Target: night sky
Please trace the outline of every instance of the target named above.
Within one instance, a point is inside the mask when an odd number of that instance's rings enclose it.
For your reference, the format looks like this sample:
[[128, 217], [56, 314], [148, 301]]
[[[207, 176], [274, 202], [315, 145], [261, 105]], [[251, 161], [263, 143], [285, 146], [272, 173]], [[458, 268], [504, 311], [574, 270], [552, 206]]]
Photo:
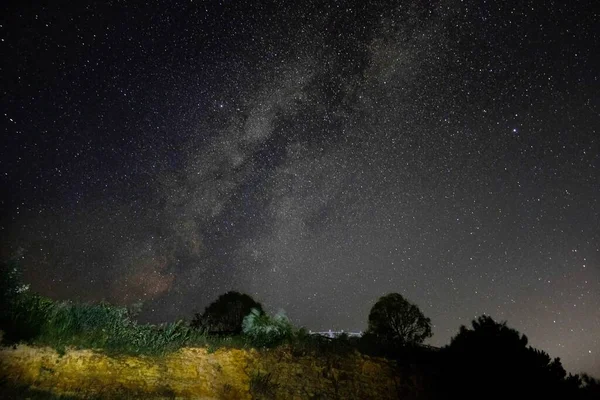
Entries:
[[397, 291], [418, 305], [434, 326], [430, 344], [440, 346], [482, 312], [527, 334], [531, 344], [562, 360], [567, 370], [600, 376], [600, 17], [592, 1], [259, 1], [94, 1], [2, 3], [0, 16], [1, 114], [1, 256], [19, 254], [31, 289], [56, 299], [109, 302], [125, 305], [143, 301], [141, 320], [154, 323], [191, 317], [228, 289], [249, 293], [273, 312], [282, 307], [295, 325], [314, 330], [365, 330], [370, 307], [382, 295]]

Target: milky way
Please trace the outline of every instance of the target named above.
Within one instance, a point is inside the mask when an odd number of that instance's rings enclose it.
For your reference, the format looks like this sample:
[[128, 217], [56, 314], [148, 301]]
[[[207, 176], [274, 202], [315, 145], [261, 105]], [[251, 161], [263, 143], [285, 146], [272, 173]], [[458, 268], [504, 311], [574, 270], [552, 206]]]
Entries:
[[19, 253], [31, 288], [54, 298], [142, 305], [141, 319], [152, 323], [190, 317], [226, 290], [246, 291], [273, 311], [283, 307], [296, 325], [315, 330], [364, 330], [371, 305], [382, 295], [398, 291], [417, 304], [434, 323], [432, 345], [445, 345], [461, 326], [484, 312], [526, 334], [533, 345], [561, 358], [569, 371], [600, 374], [600, 170], [598, 48], [598, 14], [593, 12], [592, 1], [566, 5], [541, 2], [412, 1], [394, 2], [154, 2], [144, 7], [123, 4], [10, 7], [1, 16], [2, 80], [2, 256]]

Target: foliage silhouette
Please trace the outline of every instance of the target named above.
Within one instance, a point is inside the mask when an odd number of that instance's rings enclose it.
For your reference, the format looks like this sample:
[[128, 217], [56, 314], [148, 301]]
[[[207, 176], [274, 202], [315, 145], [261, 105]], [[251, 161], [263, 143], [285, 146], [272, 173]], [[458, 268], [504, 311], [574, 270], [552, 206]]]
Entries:
[[472, 321], [472, 329], [461, 326], [460, 331], [442, 351], [443, 369], [442, 374], [443, 386], [450, 397], [475, 398], [487, 397], [498, 398], [536, 398], [551, 399], [576, 398], [580, 384], [580, 377], [567, 374], [558, 358], [552, 360], [547, 353], [529, 346], [527, 337], [507, 326], [505, 322], [497, 323], [491, 317], [483, 315]]
[[[474, 320], [471, 328], [462, 326], [449, 345], [440, 350], [426, 346], [416, 345], [431, 333], [429, 320], [414, 311], [415, 307], [396, 294], [382, 297], [373, 308], [369, 318], [369, 331], [360, 338], [342, 336], [334, 339], [309, 334], [305, 329], [295, 331], [287, 318], [282, 314], [271, 317], [258, 308], [244, 316], [243, 308], [233, 308], [242, 319], [243, 336], [212, 336], [181, 321], [156, 326], [138, 324], [133, 318], [132, 310], [107, 304], [81, 304], [64, 301], [55, 301], [33, 293], [21, 282], [18, 262], [9, 261], [0, 263], [0, 328], [3, 332], [3, 343], [25, 342], [35, 345], [49, 345], [63, 352], [67, 347], [90, 348], [117, 354], [161, 354], [186, 346], [207, 346], [212, 349], [223, 347], [259, 347], [286, 345], [294, 356], [340, 356], [358, 351], [370, 355], [384, 356], [394, 360], [399, 376], [410, 377], [399, 390], [399, 397], [407, 398], [419, 393], [418, 398], [470, 398], [561, 399], [591, 400], [600, 398], [600, 383], [592, 377], [567, 374], [558, 358], [552, 359], [547, 353], [529, 346], [527, 337], [515, 330], [484, 315]], [[382, 317], [408, 308], [425, 321], [425, 329], [407, 336], [414, 340], [397, 339], [391, 326], [402, 319], [389, 319], [387, 327]], [[254, 383], [256, 392], [264, 392], [268, 378], [256, 377]], [[236, 293], [237, 299], [249, 296]], [[391, 297], [397, 301], [387, 301]]]
[[580, 378], [581, 382], [581, 386], [579, 399], [584, 400], [600, 399], [600, 380], [594, 378], [586, 374], [582, 374]]
[[191, 323], [191, 327], [205, 331], [211, 334], [218, 334], [237, 335], [242, 333], [242, 324], [244, 317], [250, 313], [252, 309], [257, 309], [261, 314], [263, 311], [262, 305], [254, 300], [251, 296], [234, 291], [230, 291], [220, 296], [216, 300], [207, 307], [201, 315], [197, 313]]
[[41, 331], [45, 313], [51, 308], [52, 303], [50, 300], [29, 291], [29, 285], [22, 283], [22, 271], [17, 261], [13, 259], [0, 263], [0, 305], [0, 328], [3, 332], [2, 339], [4, 343], [15, 343], [22, 340], [30, 340], [38, 336]]
[[355, 353], [358, 349], [359, 338], [349, 336], [345, 334], [339, 335], [333, 338], [323, 336], [316, 334], [311, 334], [305, 328], [301, 328], [295, 331], [290, 341], [290, 349], [293, 355], [301, 357], [308, 356], [323, 356], [336, 355], [341, 356]]
[[420, 309], [415, 305], [411, 303], [398, 293], [392, 293], [380, 298], [371, 309], [368, 319], [368, 326], [367, 335], [373, 335], [375, 339], [387, 347], [398, 347], [421, 344], [427, 338], [432, 337], [431, 323], [430, 319], [424, 316]]

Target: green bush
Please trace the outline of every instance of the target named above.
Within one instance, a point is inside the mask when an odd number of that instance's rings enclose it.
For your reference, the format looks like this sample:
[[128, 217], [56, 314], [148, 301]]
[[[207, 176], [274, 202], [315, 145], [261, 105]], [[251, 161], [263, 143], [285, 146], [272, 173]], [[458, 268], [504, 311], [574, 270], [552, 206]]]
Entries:
[[183, 320], [167, 324], [157, 326], [138, 323], [132, 319], [126, 308], [112, 306], [105, 304], [92, 305], [61, 302], [54, 305], [47, 314], [46, 320], [42, 327], [40, 335], [34, 340], [35, 344], [49, 345], [61, 349], [66, 346], [101, 349], [115, 353], [140, 354], [160, 354], [186, 346], [197, 345], [205, 345], [207, 341], [205, 335], [187, 326]]
[[289, 320], [282, 310], [272, 317], [267, 314], [256, 309], [252, 309], [250, 313], [243, 320], [242, 327], [244, 335], [249, 338], [253, 345], [259, 347], [269, 347], [277, 345], [291, 338], [293, 334], [293, 327]]
[[94, 304], [84, 304], [65, 301], [55, 301], [28, 291], [28, 286], [21, 284], [19, 264], [11, 261], [0, 264], [0, 298], [4, 307], [0, 307], [0, 329], [4, 332], [2, 339], [5, 344], [23, 342], [35, 345], [48, 345], [63, 353], [67, 346], [79, 348], [90, 348], [103, 350], [114, 353], [139, 354], [159, 354], [186, 346], [205, 346], [210, 345], [214, 347], [233, 346], [242, 347], [246, 345], [243, 339], [233, 338], [227, 341], [217, 338], [212, 338], [201, 332], [188, 326], [183, 320], [157, 326], [153, 325], [139, 324], [134, 320], [132, 311], [124, 307], [117, 307], [106, 303]]

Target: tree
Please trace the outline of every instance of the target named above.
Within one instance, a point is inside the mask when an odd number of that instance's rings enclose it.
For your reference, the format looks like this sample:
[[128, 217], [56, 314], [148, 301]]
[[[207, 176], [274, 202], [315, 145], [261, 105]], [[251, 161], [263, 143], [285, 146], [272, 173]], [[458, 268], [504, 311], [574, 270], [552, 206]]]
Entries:
[[420, 309], [415, 305], [411, 303], [398, 293], [392, 293], [380, 298], [371, 309], [368, 319], [368, 333], [376, 336], [378, 340], [393, 346], [405, 346], [409, 345], [420, 344], [427, 338], [432, 337], [431, 323], [430, 319], [424, 316]]
[[234, 291], [230, 291], [220, 296], [204, 310], [202, 314], [196, 314], [191, 323], [192, 327], [205, 330], [210, 333], [223, 334], [240, 334], [242, 331], [242, 324], [244, 317], [250, 313], [252, 309], [256, 309], [263, 314], [263, 309], [260, 303], [256, 302], [251, 296]]
[[498, 323], [488, 316], [483, 315], [472, 321], [472, 329], [468, 329], [464, 325], [460, 327], [459, 333], [451, 339], [450, 347], [462, 351], [471, 351], [475, 354], [489, 347], [493, 344], [493, 349], [501, 349], [501, 353], [518, 351], [526, 349], [528, 341], [526, 336], [507, 326], [506, 322]]
[[600, 381], [586, 374], [581, 374], [581, 390], [580, 399], [586, 399], [584, 400], [593, 399], [600, 399]]
[[0, 330], [2, 333], [0, 340], [5, 343], [15, 343], [22, 340], [29, 340], [36, 337], [40, 332], [45, 321], [45, 317], [48, 311], [52, 309], [53, 303], [51, 300], [29, 291], [29, 285], [23, 283], [21, 267], [15, 259], [8, 259], [10, 260], [0, 262]]
[[567, 375], [559, 358], [552, 359], [547, 353], [529, 346], [527, 337], [507, 326], [505, 322], [498, 323], [488, 316], [483, 315], [472, 321], [472, 330], [462, 325], [459, 332], [442, 351], [445, 367], [442, 375], [446, 382], [444, 386], [450, 398], [458, 396], [465, 398], [489, 398], [492, 389], [496, 398], [524, 398], [557, 399], [576, 398], [581, 379], [577, 376]]

